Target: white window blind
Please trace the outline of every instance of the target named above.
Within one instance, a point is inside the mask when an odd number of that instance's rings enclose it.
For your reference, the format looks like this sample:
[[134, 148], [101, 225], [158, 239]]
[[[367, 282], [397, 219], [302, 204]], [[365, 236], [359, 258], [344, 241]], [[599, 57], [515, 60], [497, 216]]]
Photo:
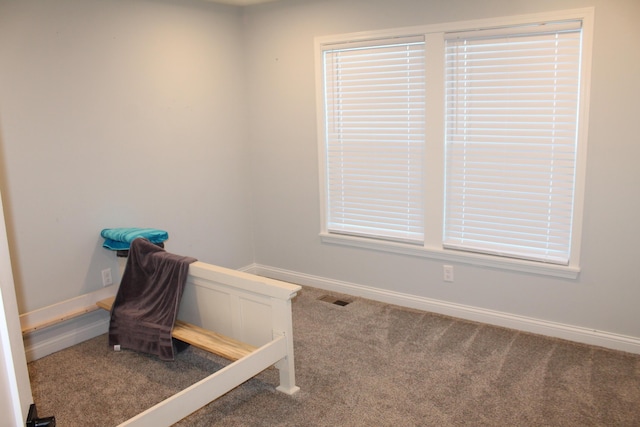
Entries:
[[581, 43], [580, 21], [524, 27], [516, 35], [515, 30], [477, 31], [447, 35], [446, 53], [446, 170], [444, 246], [450, 248], [560, 264], [569, 264], [576, 162]]
[[325, 131], [327, 183], [327, 228], [328, 232], [423, 243], [423, 184], [425, 101], [425, 57], [423, 36], [422, 38], [378, 40], [371, 42], [323, 47], [324, 92], [325, 96]]

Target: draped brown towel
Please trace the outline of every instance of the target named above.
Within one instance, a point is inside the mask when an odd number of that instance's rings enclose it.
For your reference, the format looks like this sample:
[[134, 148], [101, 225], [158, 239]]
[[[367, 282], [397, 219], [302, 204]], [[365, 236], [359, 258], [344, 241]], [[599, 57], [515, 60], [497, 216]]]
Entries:
[[124, 273], [111, 312], [109, 331], [109, 346], [118, 345], [124, 348], [155, 355], [164, 360], [174, 360], [174, 349], [171, 333], [176, 319], [190, 264], [198, 260], [194, 258], [172, 254], [142, 238], [138, 238], [132, 241]]

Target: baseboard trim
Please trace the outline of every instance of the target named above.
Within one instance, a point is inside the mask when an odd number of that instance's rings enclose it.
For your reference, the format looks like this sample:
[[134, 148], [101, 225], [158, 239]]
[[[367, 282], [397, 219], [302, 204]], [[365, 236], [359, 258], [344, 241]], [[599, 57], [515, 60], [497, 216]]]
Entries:
[[458, 304], [356, 284], [263, 265], [255, 263], [243, 268], [243, 271], [275, 279], [335, 292], [361, 297], [377, 301], [484, 323], [567, 340], [592, 345], [633, 353], [640, 354], [640, 338], [628, 336], [576, 326], [522, 316], [470, 306]]
[[[109, 317], [98, 312], [94, 312], [74, 319], [63, 326], [66, 331], [53, 334], [43, 333], [34, 333], [25, 338], [25, 353], [28, 362], [33, 361], [93, 338], [107, 332], [109, 325]], [[98, 319], [94, 319], [90, 323], [86, 324], [88, 317], [98, 317]]]
[[109, 318], [107, 314], [96, 311], [91, 311], [97, 301], [115, 295], [118, 287], [114, 285], [42, 308], [20, 315], [21, 324], [27, 361], [32, 361], [105, 333], [108, 331]]
[[[509, 328], [632, 353], [640, 354], [640, 338], [522, 316], [422, 297], [331, 279], [254, 263], [238, 270], [262, 276], [325, 290], [369, 299], [381, 302]], [[35, 360], [97, 336], [107, 332], [109, 319], [104, 313], [92, 312], [62, 323], [51, 330], [38, 331], [25, 335], [25, 349], [27, 361]], [[20, 316], [24, 327], [30, 323], [52, 318], [69, 309], [80, 306], [113, 290], [88, 294], [79, 298]]]

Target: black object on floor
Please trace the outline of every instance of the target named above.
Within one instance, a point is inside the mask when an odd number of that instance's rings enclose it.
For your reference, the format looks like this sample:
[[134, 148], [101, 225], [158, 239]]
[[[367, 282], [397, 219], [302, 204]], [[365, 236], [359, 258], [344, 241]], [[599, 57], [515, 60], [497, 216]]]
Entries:
[[55, 417], [48, 417], [38, 418], [37, 413], [36, 405], [31, 403], [26, 423], [26, 427], [55, 427], [56, 425]]

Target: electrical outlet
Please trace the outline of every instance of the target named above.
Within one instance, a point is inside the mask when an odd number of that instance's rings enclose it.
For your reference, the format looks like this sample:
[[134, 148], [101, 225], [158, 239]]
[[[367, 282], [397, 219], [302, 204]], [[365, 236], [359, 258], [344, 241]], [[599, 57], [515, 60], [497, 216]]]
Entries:
[[102, 273], [102, 282], [105, 287], [113, 284], [112, 276], [110, 267], [107, 269], [102, 270], [101, 275]]
[[449, 265], [443, 265], [443, 280], [446, 282], [453, 282], [454, 280], [454, 275], [453, 266]]

